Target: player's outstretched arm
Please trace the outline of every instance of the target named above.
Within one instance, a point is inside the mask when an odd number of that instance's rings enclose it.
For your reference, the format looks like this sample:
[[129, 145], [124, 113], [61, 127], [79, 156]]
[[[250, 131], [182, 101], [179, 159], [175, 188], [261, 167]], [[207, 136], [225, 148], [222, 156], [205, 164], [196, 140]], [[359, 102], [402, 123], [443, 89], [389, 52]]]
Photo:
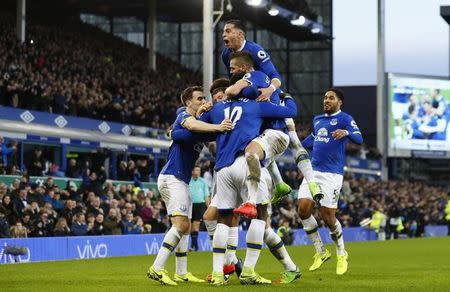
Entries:
[[268, 102], [264, 102], [258, 103], [258, 104], [260, 111], [261, 117], [266, 118], [292, 118], [296, 116], [297, 114], [297, 107], [295, 101], [289, 96], [288, 95], [285, 99], [285, 106], [276, 105], [272, 103]]
[[191, 116], [183, 121], [182, 126], [190, 131], [195, 132], [203, 133], [220, 132], [227, 132], [231, 130], [232, 130], [232, 124], [231, 120], [227, 119], [224, 119], [221, 124], [212, 124], [208, 123], [198, 120]]
[[238, 95], [244, 88], [250, 85], [250, 84], [247, 80], [241, 79], [234, 84], [229, 87], [225, 90], [225, 94], [229, 97], [233, 97]]

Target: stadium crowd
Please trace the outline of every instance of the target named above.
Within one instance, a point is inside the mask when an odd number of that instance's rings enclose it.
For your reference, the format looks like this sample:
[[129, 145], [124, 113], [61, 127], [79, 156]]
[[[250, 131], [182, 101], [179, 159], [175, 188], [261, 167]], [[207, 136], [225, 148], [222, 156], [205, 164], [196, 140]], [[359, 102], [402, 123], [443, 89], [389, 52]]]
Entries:
[[[26, 237], [95, 235], [161, 233], [166, 231], [169, 226], [168, 216], [163, 202], [154, 189], [143, 189], [132, 183], [115, 186], [100, 173], [93, 172], [86, 176], [78, 189], [73, 182], [68, 182], [66, 188], [62, 189], [55, 185], [53, 178], [49, 177], [43, 184], [31, 183], [25, 174], [20, 180], [15, 180], [10, 186], [0, 183], [0, 237]], [[384, 182], [367, 179], [357, 179], [348, 173], [345, 179], [339, 204], [338, 218], [344, 227], [360, 226], [361, 221], [372, 216], [375, 211], [382, 211], [386, 216], [389, 223], [391, 218], [401, 218], [401, 228], [393, 227], [387, 224], [388, 239], [390, 232], [397, 237], [397, 233], [412, 237], [423, 236], [424, 226], [430, 224], [446, 224], [444, 211], [447, 203], [447, 193], [443, 188], [430, 186], [423, 182], [392, 181]], [[287, 198], [272, 209], [272, 224], [275, 229], [282, 228], [288, 232], [292, 228], [302, 228], [297, 209], [296, 199]], [[285, 170], [283, 179], [297, 190], [302, 178], [297, 170]], [[212, 184], [212, 174], [213, 162], [204, 160], [199, 163], [202, 170], [202, 175], [208, 184]], [[248, 223], [244, 218], [241, 222], [241, 229], [247, 229]], [[325, 225], [318, 219], [319, 225]], [[317, 210], [315, 216], [319, 218]]]
[[155, 128], [167, 128], [175, 116], [175, 110], [180, 105], [178, 89], [191, 84], [199, 84], [202, 76], [158, 54], [157, 67], [162, 69], [156, 72], [149, 70], [147, 66], [145, 49], [126, 42], [89, 25], [78, 23], [70, 25], [48, 27], [27, 22], [27, 40], [23, 45], [16, 39], [12, 15], [2, 15], [0, 22], [0, 74], [0, 105], [44, 111], [55, 113], [135, 124]]

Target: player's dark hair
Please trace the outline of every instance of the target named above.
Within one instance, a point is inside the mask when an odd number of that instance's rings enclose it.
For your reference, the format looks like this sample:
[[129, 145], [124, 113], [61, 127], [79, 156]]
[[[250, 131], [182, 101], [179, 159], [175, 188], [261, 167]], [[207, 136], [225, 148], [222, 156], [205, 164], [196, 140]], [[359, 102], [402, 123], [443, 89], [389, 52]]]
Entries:
[[408, 108], [408, 113], [411, 114], [413, 113], [415, 109], [415, 105], [413, 104], [411, 104]]
[[337, 97], [343, 102], [344, 100], [344, 93], [340, 90], [336, 88], [332, 88], [334, 87], [327, 89], [327, 92], [330, 91], [334, 92]]
[[186, 88], [181, 94], [181, 101], [184, 106], [186, 106], [186, 102], [192, 99], [193, 95], [193, 94], [195, 91], [199, 91], [203, 92], [203, 88], [200, 86], [193, 86]]
[[230, 79], [230, 85], [234, 85], [237, 81], [241, 80], [245, 75], [247, 73], [243, 72], [237, 72], [233, 74]]
[[215, 95], [217, 92], [222, 91], [224, 92], [226, 88], [230, 86], [230, 80], [226, 78], [220, 78], [215, 80], [214, 80], [212, 84], [209, 89], [211, 96]]
[[236, 51], [238, 52], [233, 52], [230, 56], [230, 61], [234, 59], [237, 59], [239, 63], [243, 64], [242, 63], [252, 67], [254, 66], [254, 62], [252, 57], [250, 53], [243, 51]]
[[225, 25], [230, 24], [232, 24], [235, 28], [243, 31], [245, 35], [246, 32], [246, 29], [244, 24], [241, 20], [235, 19], [230, 19], [225, 22]]

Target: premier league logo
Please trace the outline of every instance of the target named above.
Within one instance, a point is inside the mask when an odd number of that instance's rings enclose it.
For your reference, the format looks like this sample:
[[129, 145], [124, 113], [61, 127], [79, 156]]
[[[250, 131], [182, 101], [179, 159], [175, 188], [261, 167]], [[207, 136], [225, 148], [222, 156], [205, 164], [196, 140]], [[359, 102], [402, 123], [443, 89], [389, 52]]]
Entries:
[[330, 121], [330, 125], [334, 125], [332, 126], [337, 125], [337, 120], [338, 119], [334, 118]]

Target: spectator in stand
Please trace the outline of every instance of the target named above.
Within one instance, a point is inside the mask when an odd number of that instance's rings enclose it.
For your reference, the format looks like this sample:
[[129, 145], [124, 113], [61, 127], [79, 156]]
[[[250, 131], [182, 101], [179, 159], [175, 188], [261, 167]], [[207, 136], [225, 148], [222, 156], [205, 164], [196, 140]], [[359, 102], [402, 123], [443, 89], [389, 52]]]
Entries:
[[77, 161], [74, 159], [70, 159], [67, 168], [66, 173], [66, 177], [73, 178], [79, 178], [81, 174], [80, 175], [80, 170], [77, 165]]
[[105, 219], [103, 223], [104, 229], [104, 234], [107, 235], [118, 235], [122, 234], [122, 227], [120, 213], [118, 213], [116, 209], [112, 208], [109, 211], [108, 215]]
[[27, 199], [27, 191], [25, 187], [24, 186], [19, 190], [19, 194], [18, 197], [15, 198], [13, 202], [14, 204], [15, 209], [18, 214], [22, 214], [23, 210], [28, 206], [29, 202]]
[[28, 173], [31, 176], [43, 176], [43, 173], [45, 169], [45, 161], [42, 156], [42, 150], [40, 147], [36, 147], [34, 150], [31, 160], [29, 165], [27, 165]]
[[17, 222], [12, 228], [11, 226], [10, 233], [12, 238], [24, 238], [28, 237], [28, 233], [27, 228], [23, 226], [21, 222]]
[[17, 150], [17, 147], [13, 145], [14, 146], [9, 147], [4, 143], [4, 139], [1, 135], [0, 138], [0, 174], [6, 174], [9, 165], [8, 162], [8, 156], [12, 153]]
[[87, 235], [88, 230], [87, 229], [87, 225], [85, 221], [85, 216], [84, 214], [80, 212], [75, 215], [74, 220], [71, 227], [71, 234], [75, 236], [83, 236]]
[[62, 217], [63, 218], [59, 218], [55, 227], [53, 231], [53, 235], [56, 236], [68, 236], [71, 234], [70, 229], [68, 226], [66, 219]]
[[11, 226], [15, 224], [19, 217], [19, 214], [14, 207], [14, 205], [11, 199], [10, 195], [7, 194], [3, 196], [3, 197], [1, 205], [3, 207], [3, 211], [10, 225]]
[[3, 207], [4, 206], [0, 206], [0, 238], [7, 238], [11, 237], [10, 232], [10, 225], [5, 215], [5, 211]]

